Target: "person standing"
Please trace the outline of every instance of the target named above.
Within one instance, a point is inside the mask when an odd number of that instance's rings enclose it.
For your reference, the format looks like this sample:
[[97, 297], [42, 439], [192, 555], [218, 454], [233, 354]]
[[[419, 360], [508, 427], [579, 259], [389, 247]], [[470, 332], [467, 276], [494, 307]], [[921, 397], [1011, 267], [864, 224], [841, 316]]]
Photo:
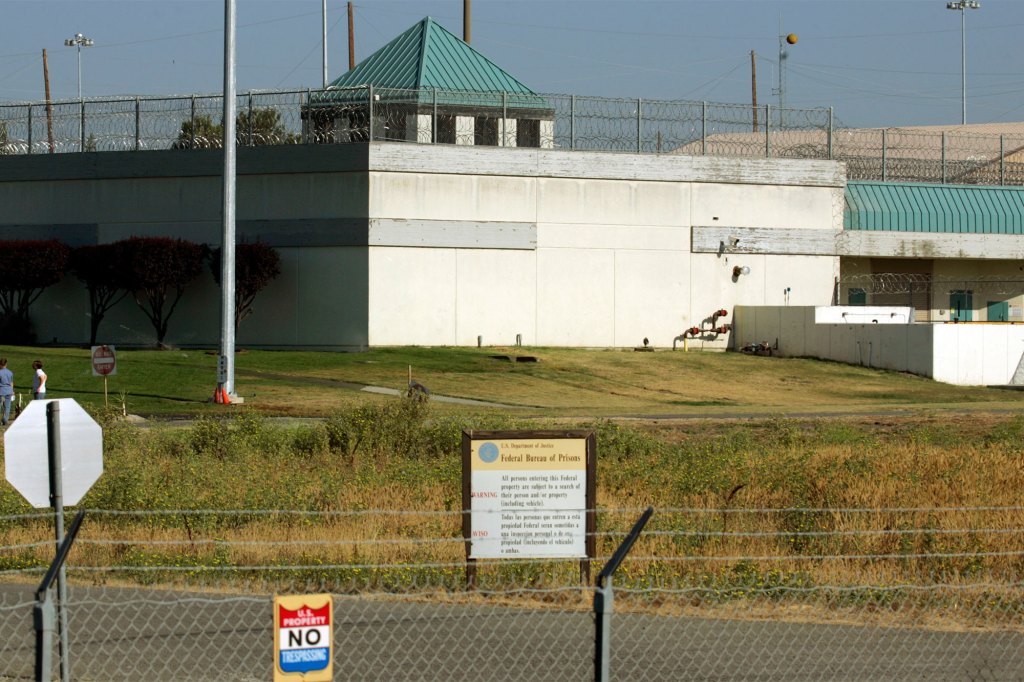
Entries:
[[35, 400], [45, 399], [47, 374], [43, 371], [43, 366], [41, 360], [36, 360], [31, 364], [35, 371], [35, 375], [33, 379], [33, 396]]
[[2, 402], [2, 421], [0, 421], [0, 425], [6, 426], [9, 422], [11, 406], [14, 394], [14, 379], [12, 371], [7, 366], [8, 362], [6, 358], [0, 358], [0, 402]]

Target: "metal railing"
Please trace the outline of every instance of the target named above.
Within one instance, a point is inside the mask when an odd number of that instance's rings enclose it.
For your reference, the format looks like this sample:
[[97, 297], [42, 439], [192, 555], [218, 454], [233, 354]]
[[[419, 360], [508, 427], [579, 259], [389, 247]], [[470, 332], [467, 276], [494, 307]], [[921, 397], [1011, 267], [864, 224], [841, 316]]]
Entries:
[[[350, 680], [591, 680], [595, 674], [594, 586], [581, 584], [577, 561], [547, 560], [478, 561], [475, 589], [467, 589], [460, 511], [370, 510], [346, 512], [272, 511], [181, 511], [124, 512], [92, 510], [69, 558], [70, 671], [74, 680], [269, 679], [273, 662], [272, 594], [331, 593], [334, 597], [335, 675]], [[1024, 507], [730, 509], [659, 509], [617, 572], [608, 653], [613, 679], [1016, 679], [1024, 662]], [[33, 589], [49, 562], [54, 547], [46, 515], [28, 514], [0, 518], [0, 679], [31, 679]], [[641, 509], [598, 510], [596, 563], [608, 563]]]
[[[530, 95], [364, 87], [344, 90], [258, 91], [238, 95], [237, 143], [244, 146], [362, 142], [376, 140], [503, 146], [525, 146], [578, 150], [725, 156], [751, 158], [830, 159], [845, 162], [849, 179], [982, 184], [1024, 185], [1024, 136], [990, 135], [893, 129], [852, 129], [837, 125], [831, 108], [798, 109], [689, 101], [590, 97], [559, 94]], [[222, 143], [222, 102], [219, 94], [164, 97], [130, 97], [0, 105], [0, 155], [174, 149], [218, 148]]]

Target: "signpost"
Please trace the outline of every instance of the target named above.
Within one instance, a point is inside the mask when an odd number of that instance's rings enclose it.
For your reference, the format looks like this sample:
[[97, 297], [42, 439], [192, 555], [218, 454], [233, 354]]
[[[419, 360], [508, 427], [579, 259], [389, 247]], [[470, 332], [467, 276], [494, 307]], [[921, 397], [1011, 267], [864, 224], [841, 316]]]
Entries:
[[[55, 534], [58, 553], [64, 540], [64, 504], [76, 505], [102, 473], [102, 429], [73, 399], [32, 401], [4, 434], [6, 478], [29, 503], [38, 508], [53, 507], [55, 520]], [[65, 571], [61, 563], [57, 577], [58, 609], [57, 628], [59, 633], [61, 681], [70, 681], [69, 642], [66, 605], [67, 601]], [[66, 456], [62, 456], [61, 442], [72, 444]]]
[[331, 594], [274, 596], [274, 682], [300, 681], [307, 682], [331, 682], [333, 674], [333, 600]]
[[467, 554], [467, 580], [473, 585], [476, 559], [572, 558], [581, 560], [581, 580], [589, 580], [589, 559], [594, 557], [596, 437], [592, 431], [468, 431], [463, 433], [463, 531]]
[[108, 406], [108, 389], [107, 376], [117, 374], [115, 346], [100, 345], [91, 347], [92, 376], [102, 376], [104, 381], [104, 394], [105, 406]]

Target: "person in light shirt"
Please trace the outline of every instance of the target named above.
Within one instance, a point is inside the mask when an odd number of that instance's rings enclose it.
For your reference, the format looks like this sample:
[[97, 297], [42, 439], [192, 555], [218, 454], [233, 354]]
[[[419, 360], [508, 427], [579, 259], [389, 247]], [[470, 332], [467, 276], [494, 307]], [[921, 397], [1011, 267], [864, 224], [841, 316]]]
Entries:
[[2, 425], [6, 426], [9, 421], [11, 406], [14, 394], [14, 379], [13, 374], [7, 366], [7, 358], [0, 358], [0, 403], [2, 403]]
[[33, 397], [37, 400], [45, 399], [47, 374], [43, 371], [43, 366], [41, 360], [35, 360], [32, 364], [35, 374], [33, 381]]

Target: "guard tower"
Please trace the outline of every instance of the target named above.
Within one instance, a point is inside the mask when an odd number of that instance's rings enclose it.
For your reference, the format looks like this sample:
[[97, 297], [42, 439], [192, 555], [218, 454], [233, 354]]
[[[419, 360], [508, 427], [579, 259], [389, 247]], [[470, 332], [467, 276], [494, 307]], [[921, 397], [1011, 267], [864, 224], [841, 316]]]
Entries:
[[313, 93], [303, 109], [303, 135], [308, 142], [339, 143], [385, 140], [443, 144], [549, 148], [554, 146], [554, 110], [546, 100], [427, 16], [321, 91]]

